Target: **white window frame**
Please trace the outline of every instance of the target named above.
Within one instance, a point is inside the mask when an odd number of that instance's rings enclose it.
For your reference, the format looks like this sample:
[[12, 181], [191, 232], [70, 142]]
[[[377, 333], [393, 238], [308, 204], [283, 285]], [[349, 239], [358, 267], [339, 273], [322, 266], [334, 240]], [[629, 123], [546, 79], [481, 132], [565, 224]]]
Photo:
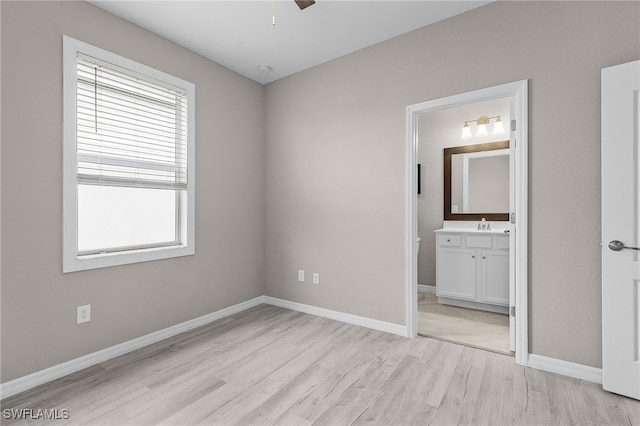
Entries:
[[[191, 83], [107, 51], [63, 35], [63, 197], [63, 273], [163, 259], [195, 254], [195, 85]], [[168, 246], [164, 244], [140, 249], [132, 248], [128, 250], [105, 253], [83, 255], [78, 253], [78, 192], [76, 134], [77, 60], [78, 54], [83, 54], [131, 71], [135, 75], [141, 75], [180, 89], [187, 94], [187, 189], [178, 198], [178, 212], [179, 222], [177, 229], [179, 244]]]

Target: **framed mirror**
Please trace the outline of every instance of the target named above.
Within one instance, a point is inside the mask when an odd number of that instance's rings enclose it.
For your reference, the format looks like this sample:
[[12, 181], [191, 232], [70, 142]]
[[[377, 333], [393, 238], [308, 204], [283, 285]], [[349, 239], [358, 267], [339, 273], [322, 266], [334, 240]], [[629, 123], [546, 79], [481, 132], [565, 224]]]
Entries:
[[509, 141], [503, 141], [448, 148], [444, 148], [444, 220], [457, 221], [476, 221], [485, 218], [489, 221], [509, 221]]

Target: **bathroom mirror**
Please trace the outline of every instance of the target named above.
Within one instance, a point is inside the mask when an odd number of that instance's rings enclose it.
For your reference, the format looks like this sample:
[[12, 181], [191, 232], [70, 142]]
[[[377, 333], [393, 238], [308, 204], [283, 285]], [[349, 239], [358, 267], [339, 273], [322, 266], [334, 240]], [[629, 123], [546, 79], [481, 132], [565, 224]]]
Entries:
[[471, 221], [484, 219], [496, 221], [509, 221], [509, 141], [504, 141], [455, 147], [444, 148], [444, 220]]

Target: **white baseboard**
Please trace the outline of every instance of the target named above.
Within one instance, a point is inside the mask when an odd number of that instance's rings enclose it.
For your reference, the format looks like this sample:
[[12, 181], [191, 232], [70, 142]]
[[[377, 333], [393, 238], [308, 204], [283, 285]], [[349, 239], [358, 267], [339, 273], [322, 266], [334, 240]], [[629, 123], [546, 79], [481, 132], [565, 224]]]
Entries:
[[6, 398], [108, 360], [204, 325], [225, 317], [245, 310], [263, 303], [324, 317], [347, 323], [407, 337], [407, 330], [405, 326], [340, 312], [266, 296], [260, 296], [255, 298], [220, 310], [140, 337], [45, 369], [4, 383], [0, 383], [0, 399]]
[[4, 383], [0, 383], [0, 399], [3, 399], [86, 368], [176, 335], [196, 328], [233, 314], [237, 313], [266, 302], [263, 295], [255, 298], [220, 310], [140, 337], [48, 368]]
[[[351, 324], [407, 337], [407, 330], [406, 326], [373, 319], [267, 296], [260, 296], [252, 299], [188, 321], [131, 340], [48, 368], [4, 383], [0, 383], [0, 399], [6, 398], [89, 367], [179, 334], [196, 328], [263, 303], [327, 318]], [[529, 353], [527, 366], [533, 368], [601, 384], [602, 380], [602, 373], [601, 369]], [[429, 286], [424, 286], [430, 292]]]
[[428, 285], [418, 284], [418, 291], [421, 292], [433, 293], [434, 295], [436, 292], [436, 286], [434, 285]]
[[355, 325], [369, 328], [402, 336], [407, 338], [407, 326], [401, 325], [336, 311], [296, 302], [289, 301], [268, 296], [264, 296], [264, 303], [293, 310], [327, 318]]
[[574, 378], [602, 384], [602, 369], [566, 361], [529, 353], [527, 366], [533, 368], [550, 372]]

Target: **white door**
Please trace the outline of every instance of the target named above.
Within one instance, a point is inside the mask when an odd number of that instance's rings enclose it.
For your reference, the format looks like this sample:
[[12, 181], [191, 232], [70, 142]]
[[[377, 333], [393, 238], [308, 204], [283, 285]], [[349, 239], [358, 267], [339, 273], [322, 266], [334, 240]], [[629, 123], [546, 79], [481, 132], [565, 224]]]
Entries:
[[602, 244], [602, 301], [603, 389], [640, 400], [640, 251], [625, 247], [640, 247], [640, 201], [638, 165], [640, 154], [639, 133], [640, 119], [640, 61], [602, 69]]

